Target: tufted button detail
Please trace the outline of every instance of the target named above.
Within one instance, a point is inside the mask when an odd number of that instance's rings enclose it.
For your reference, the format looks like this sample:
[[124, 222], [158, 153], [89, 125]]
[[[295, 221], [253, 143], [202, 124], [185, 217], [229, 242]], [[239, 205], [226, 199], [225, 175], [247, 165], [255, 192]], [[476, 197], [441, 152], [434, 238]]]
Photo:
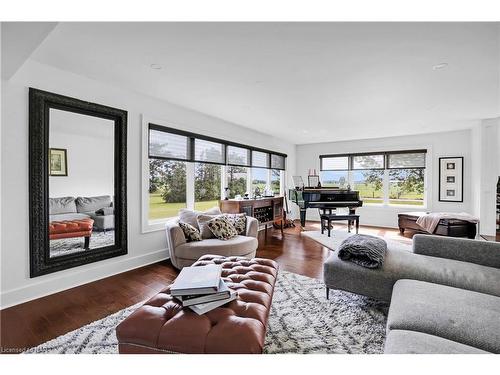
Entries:
[[258, 258], [250, 259], [239, 257], [226, 257], [214, 255], [205, 255], [192, 265], [201, 266], [211, 264], [221, 264], [223, 268], [222, 276], [229, 288], [238, 291], [238, 299], [200, 316], [188, 308], [184, 308], [169, 293], [169, 286], [153, 297], [121, 323], [116, 330], [120, 353], [163, 353], [167, 352], [188, 353], [262, 353], [274, 287], [278, 271], [278, 264], [271, 260]]

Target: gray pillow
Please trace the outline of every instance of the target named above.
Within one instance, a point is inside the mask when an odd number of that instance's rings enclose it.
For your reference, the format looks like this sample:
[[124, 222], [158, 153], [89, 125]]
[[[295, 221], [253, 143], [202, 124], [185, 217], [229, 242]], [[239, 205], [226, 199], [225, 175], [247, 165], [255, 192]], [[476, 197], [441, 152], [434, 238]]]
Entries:
[[76, 201], [77, 212], [94, 212], [102, 208], [107, 207], [111, 207], [112, 202], [109, 194], [104, 196], [84, 197], [77, 197]]
[[77, 208], [75, 202], [75, 197], [61, 197], [59, 198], [49, 198], [49, 215], [65, 214], [70, 213], [77, 213]]
[[112, 207], [105, 207], [100, 209], [95, 212], [96, 215], [103, 216], [114, 215], [114, 208]]
[[179, 210], [179, 221], [182, 222], [186, 223], [191, 225], [197, 229], [200, 229], [198, 225], [197, 218], [197, 216], [201, 214], [210, 215], [220, 215], [221, 213], [219, 207], [214, 207], [204, 212], [192, 210], [184, 208]]
[[215, 236], [212, 232], [208, 226], [208, 222], [213, 219], [216, 218], [222, 217], [225, 215], [213, 215], [199, 214], [197, 217], [198, 226], [201, 234], [202, 239], [206, 239], [215, 238]]

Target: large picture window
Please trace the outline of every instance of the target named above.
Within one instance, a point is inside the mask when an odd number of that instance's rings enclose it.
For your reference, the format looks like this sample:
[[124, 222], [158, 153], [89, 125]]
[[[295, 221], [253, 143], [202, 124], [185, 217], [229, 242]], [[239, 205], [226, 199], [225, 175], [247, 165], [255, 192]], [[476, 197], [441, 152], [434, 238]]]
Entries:
[[398, 205], [425, 206], [425, 170], [426, 150], [413, 150], [409, 151], [386, 152], [342, 155], [326, 155], [320, 156], [321, 171], [320, 175], [322, 186], [344, 188], [348, 186], [358, 191], [365, 204], [379, 204]]
[[[281, 176], [286, 164], [286, 155], [275, 152], [202, 135], [187, 132], [149, 123], [145, 123], [147, 138], [148, 175], [147, 196], [144, 192], [143, 203], [143, 227], [147, 230], [162, 229], [161, 223], [178, 215], [179, 208], [187, 208], [203, 211], [220, 204], [220, 199], [225, 196], [227, 188], [229, 198], [242, 197], [247, 193], [252, 197], [257, 186], [262, 194], [267, 185], [276, 193], [281, 193]], [[146, 190], [145, 182], [142, 189]]]
[[148, 217], [150, 221], [156, 221], [173, 217], [177, 215], [179, 209], [186, 207], [186, 162], [172, 160], [150, 159], [149, 164], [150, 175], [149, 180], [149, 213]]
[[232, 166], [228, 166], [226, 169], [227, 186], [230, 200], [239, 196], [243, 197], [246, 192], [247, 194], [247, 183], [248, 175], [247, 177], [248, 168], [244, 167]]
[[269, 170], [261, 168], [252, 168], [252, 181], [251, 192], [252, 194], [256, 192], [257, 188], [261, 195], [264, 191], [266, 186], [269, 185]]
[[281, 170], [273, 169], [271, 171], [271, 188], [275, 195], [276, 194], [280, 194], [281, 192]]
[[384, 170], [369, 170], [357, 170], [352, 172], [352, 183], [351, 185], [353, 189], [359, 191], [359, 195], [362, 200], [366, 203], [370, 203], [381, 204], [384, 202], [383, 192]]
[[220, 165], [208, 163], [196, 163], [195, 166], [194, 191], [195, 197], [194, 206], [195, 210], [204, 211], [215, 206], [219, 206], [221, 195], [221, 182], [222, 166]]
[[343, 171], [336, 171], [327, 170], [323, 171], [320, 171], [320, 179], [323, 187], [337, 187], [342, 189], [346, 189], [348, 184], [348, 179], [349, 179], [347, 170]]

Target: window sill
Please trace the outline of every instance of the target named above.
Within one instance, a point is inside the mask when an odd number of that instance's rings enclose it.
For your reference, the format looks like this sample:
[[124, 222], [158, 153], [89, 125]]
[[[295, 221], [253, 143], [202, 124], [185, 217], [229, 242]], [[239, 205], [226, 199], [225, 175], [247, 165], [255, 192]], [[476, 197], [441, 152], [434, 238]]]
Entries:
[[141, 233], [143, 234], [156, 232], [161, 231], [163, 231], [167, 222], [174, 220], [178, 218], [178, 216], [174, 217], [172, 217], [168, 218], [155, 220], [153, 221], [149, 221], [147, 224], [143, 225]]

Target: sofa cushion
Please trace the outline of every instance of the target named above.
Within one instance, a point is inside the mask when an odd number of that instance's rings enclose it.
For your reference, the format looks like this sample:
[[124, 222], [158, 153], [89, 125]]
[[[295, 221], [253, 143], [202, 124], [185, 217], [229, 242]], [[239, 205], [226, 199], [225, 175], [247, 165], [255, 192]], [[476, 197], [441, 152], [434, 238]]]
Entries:
[[233, 225], [229, 221], [226, 216], [221, 215], [215, 217], [208, 221], [206, 225], [216, 238], [220, 240], [226, 241], [238, 235], [238, 233]]
[[75, 197], [61, 197], [59, 198], [49, 198], [49, 215], [53, 215], [73, 213], [77, 213], [77, 208], [75, 202]]
[[206, 254], [229, 256], [246, 256], [251, 253], [256, 251], [258, 246], [258, 242], [256, 238], [237, 235], [237, 236], [226, 241], [222, 241], [215, 238], [201, 241], [185, 243], [176, 247], [175, 252], [175, 257], [191, 260], [196, 260]]
[[415, 280], [398, 280], [394, 286], [392, 300], [388, 316], [387, 325], [387, 330], [405, 330], [416, 331], [429, 334], [494, 353], [500, 353], [500, 297], [493, 296], [457, 288]]
[[66, 213], [68, 214], [63, 214], [49, 215], [49, 222], [55, 221], [74, 220], [78, 220], [85, 219], [91, 217], [91, 215], [80, 213]]
[[389, 354], [488, 354], [489, 352], [470, 346], [459, 343], [436, 336], [420, 332], [401, 330], [390, 330], [386, 338], [384, 354]]
[[94, 227], [100, 230], [103, 230], [114, 229], [114, 224], [115, 220], [114, 219], [114, 215], [102, 215], [90, 214], [90, 215], [94, 220]]
[[198, 215], [202, 214], [209, 215], [220, 215], [221, 213], [219, 207], [213, 207], [203, 212], [184, 208], [179, 210], [179, 221], [186, 223], [187, 223], [198, 229], [200, 229], [198, 225], [197, 219]]
[[200, 241], [202, 240], [201, 235], [198, 229], [187, 223], [179, 222], [179, 226], [183, 231], [185, 238], [188, 242], [196, 241]]
[[76, 204], [77, 212], [82, 213], [90, 212], [94, 213], [98, 210], [105, 207], [111, 207], [112, 201], [110, 195], [103, 195], [105, 196], [83, 197], [78, 197], [76, 200]]
[[500, 270], [492, 267], [488, 267], [470, 263], [447, 259], [415, 254], [411, 252], [389, 246], [386, 252], [384, 263], [382, 267], [377, 269], [368, 269], [338, 258], [337, 251], [332, 252], [324, 265], [324, 277], [325, 283], [328, 287], [365, 295], [386, 301], [390, 301], [394, 283], [400, 279], [411, 279], [425, 281], [462, 288], [492, 295], [500, 296]]

